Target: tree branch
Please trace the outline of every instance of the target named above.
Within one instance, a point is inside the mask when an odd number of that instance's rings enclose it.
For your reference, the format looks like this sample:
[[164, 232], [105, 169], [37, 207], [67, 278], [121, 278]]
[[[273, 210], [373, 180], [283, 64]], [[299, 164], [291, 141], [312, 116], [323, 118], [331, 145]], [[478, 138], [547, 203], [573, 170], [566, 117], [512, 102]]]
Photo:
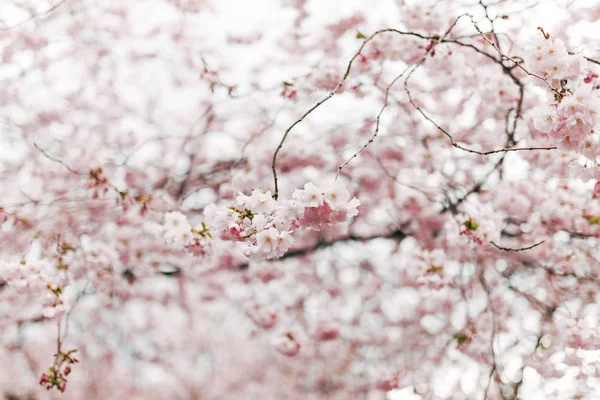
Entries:
[[527, 247], [519, 248], [511, 248], [503, 247], [498, 245], [494, 242], [490, 242], [493, 246], [500, 250], [504, 251], [515, 252], [519, 252], [529, 250], [534, 248], [544, 243], [546, 241], [544, 240]]

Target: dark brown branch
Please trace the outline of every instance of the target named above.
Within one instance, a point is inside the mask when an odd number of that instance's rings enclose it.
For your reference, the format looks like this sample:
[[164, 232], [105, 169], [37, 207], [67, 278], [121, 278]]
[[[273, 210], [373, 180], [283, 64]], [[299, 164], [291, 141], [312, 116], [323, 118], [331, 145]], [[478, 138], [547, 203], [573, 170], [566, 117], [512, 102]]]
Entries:
[[378, 234], [367, 236], [357, 236], [351, 235], [339, 238], [332, 241], [320, 241], [314, 245], [309, 247], [297, 249], [288, 252], [278, 259], [272, 259], [275, 261], [295, 257], [300, 257], [311, 253], [320, 249], [330, 247], [338, 243], [352, 241], [364, 242], [376, 239], [385, 238], [401, 241], [408, 236], [400, 230], [396, 230], [385, 234]]
[[587, 57], [584, 56], [584, 58], [588, 61], [593, 63], [596, 64], [600, 65], [600, 61]]
[[456, 142], [451, 134], [434, 121], [415, 103], [409, 88], [408, 87], [408, 80], [409, 76], [408, 75], [404, 85], [405, 91], [409, 99], [409, 101], [422, 116], [431, 123], [447, 137], [450, 141], [452, 146], [467, 152], [484, 156], [492, 154], [519, 151], [548, 150], [554, 150], [558, 148], [556, 146], [544, 147], [514, 147], [497, 149], [485, 151], [480, 151], [464, 147]]
[[504, 251], [515, 252], [519, 252], [529, 250], [534, 248], [544, 243], [546, 241], [544, 240], [527, 247], [519, 248], [511, 248], [503, 247], [498, 245], [494, 242], [490, 242], [493, 246], [500, 250]]

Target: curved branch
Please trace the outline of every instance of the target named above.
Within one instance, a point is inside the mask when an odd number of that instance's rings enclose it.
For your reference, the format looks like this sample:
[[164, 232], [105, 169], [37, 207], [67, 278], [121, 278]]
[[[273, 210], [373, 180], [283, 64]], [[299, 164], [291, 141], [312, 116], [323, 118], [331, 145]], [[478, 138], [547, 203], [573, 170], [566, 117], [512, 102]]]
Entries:
[[38, 150], [47, 158], [51, 160], [60, 164], [72, 173], [79, 175], [83, 175], [83, 173], [75, 170], [70, 167], [62, 161], [54, 157], [49, 155], [46, 151], [41, 148], [35, 143], [33, 143], [34, 147]]
[[515, 252], [519, 252], [529, 250], [534, 248], [544, 243], [546, 241], [544, 240], [527, 247], [519, 248], [511, 248], [503, 247], [498, 245], [494, 242], [490, 242], [493, 246], [500, 250], [504, 251]]

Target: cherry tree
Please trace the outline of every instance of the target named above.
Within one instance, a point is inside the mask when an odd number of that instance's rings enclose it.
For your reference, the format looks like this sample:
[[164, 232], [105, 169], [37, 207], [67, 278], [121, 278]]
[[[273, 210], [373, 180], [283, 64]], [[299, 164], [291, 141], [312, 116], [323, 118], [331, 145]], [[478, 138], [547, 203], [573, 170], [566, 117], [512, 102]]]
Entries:
[[483, 0], [434, 1], [184, 0], [117, 1], [67, 0], [6, 0], [0, 9], [0, 314], [0, 392], [7, 399], [502, 399], [597, 399], [600, 395], [600, 254], [596, 249], [600, 232], [600, 55], [598, 50], [600, 7], [595, 1]]

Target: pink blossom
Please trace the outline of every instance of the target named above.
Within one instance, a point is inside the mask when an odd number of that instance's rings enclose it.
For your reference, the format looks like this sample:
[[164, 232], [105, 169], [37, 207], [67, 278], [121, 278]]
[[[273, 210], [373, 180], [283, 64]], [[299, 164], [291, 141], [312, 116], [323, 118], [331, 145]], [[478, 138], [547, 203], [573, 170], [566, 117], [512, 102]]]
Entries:
[[255, 324], [264, 329], [268, 329], [272, 328], [275, 324], [277, 320], [277, 313], [267, 307], [256, 306], [250, 308], [246, 313], [254, 322]]
[[557, 113], [555, 108], [550, 106], [541, 106], [533, 115], [534, 127], [538, 130], [545, 133], [549, 133], [554, 130], [557, 123], [558, 119]]
[[316, 186], [311, 182], [309, 182], [304, 185], [304, 190], [295, 190], [293, 197], [300, 202], [300, 204], [306, 207], [318, 207], [322, 205], [324, 200], [324, 195], [322, 191]]
[[277, 336], [274, 342], [275, 347], [278, 352], [284, 355], [289, 357], [293, 357], [297, 355], [300, 351], [301, 346], [298, 342], [295, 332], [287, 331], [282, 333]]
[[277, 248], [278, 244], [279, 231], [274, 228], [269, 228], [259, 232], [256, 236], [256, 251], [263, 254], [267, 255], [271, 253]]
[[277, 202], [274, 200], [270, 191], [264, 192], [255, 188], [250, 197], [242, 195], [238, 196], [237, 200], [239, 204], [249, 209], [255, 213], [260, 214], [268, 214], [274, 211], [277, 206]]
[[324, 194], [324, 198], [332, 209], [335, 210], [347, 207], [347, 205], [350, 195], [345, 185], [338, 181], [335, 182], [335, 183], [326, 187]]

